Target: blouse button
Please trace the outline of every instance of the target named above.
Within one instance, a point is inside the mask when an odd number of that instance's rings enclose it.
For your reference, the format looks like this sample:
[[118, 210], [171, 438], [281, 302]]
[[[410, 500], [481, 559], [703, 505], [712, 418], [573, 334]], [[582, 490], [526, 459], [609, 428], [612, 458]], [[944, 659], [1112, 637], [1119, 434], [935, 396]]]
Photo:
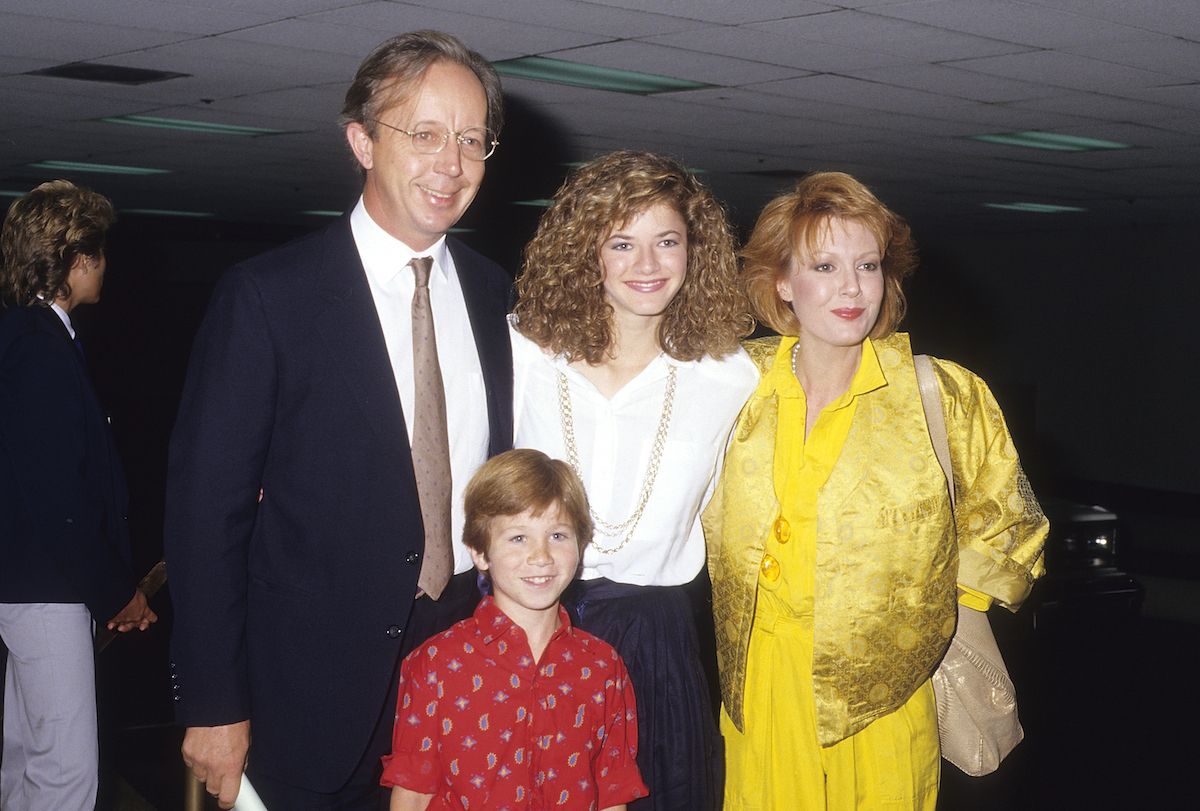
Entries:
[[790, 526], [786, 519], [781, 516], [774, 522], [774, 536], [778, 543], [785, 544], [790, 540]]
[[763, 557], [761, 568], [762, 575], [767, 581], [772, 582], [776, 581], [780, 575], [780, 563], [772, 556], [768, 554]]

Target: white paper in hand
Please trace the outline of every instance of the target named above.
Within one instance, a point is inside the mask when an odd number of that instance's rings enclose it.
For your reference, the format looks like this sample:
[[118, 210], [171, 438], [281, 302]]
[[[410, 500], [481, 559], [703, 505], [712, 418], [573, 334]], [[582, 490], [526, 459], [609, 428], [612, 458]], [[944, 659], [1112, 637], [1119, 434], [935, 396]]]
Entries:
[[241, 778], [241, 783], [239, 792], [234, 804], [232, 811], [268, 811], [243, 771]]

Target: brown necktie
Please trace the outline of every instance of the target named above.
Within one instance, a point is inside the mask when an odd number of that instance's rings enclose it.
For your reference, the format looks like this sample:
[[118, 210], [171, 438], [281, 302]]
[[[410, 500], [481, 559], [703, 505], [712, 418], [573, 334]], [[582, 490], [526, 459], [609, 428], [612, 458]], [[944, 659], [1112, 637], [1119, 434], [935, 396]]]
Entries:
[[432, 257], [416, 257], [408, 263], [414, 269], [416, 284], [412, 304], [412, 323], [415, 391], [415, 410], [411, 443], [412, 457], [425, 533], [424, 556], [418, 582], [419, 588], [437, 600], [453, 573], [454, 562], [451, 541], [451, 473], [444, 389], [438, 360], [433, 318], [428, 285], [432, 263]]

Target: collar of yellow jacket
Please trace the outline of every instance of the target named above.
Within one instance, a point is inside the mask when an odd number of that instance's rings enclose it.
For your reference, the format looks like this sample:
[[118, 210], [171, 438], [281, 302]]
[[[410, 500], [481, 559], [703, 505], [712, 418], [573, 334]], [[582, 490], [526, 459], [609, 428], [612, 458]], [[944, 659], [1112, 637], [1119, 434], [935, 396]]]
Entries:
[[[762, 397], [775, 393], [782, 398], [792, 397], [803, 398], [804, 393], [792, 369], [791, 353], [798, 339], [790, 336], [781, 338], [770, 368], [762, 376], [755, 395]], [[848, 406], [856, 397], [886, 386], [888, 382], [881, 366], [872, 341], [868, 338], [863, 343], [859, 365], [847, 391], [826, 408], [834, 410]]]

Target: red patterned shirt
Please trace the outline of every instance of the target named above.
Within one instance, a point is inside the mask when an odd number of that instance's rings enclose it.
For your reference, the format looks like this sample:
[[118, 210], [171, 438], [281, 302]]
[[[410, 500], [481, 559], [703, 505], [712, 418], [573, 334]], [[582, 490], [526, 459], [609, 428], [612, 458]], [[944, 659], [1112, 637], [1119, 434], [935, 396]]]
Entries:
[[559, 609], [561, 627], [551, 638], [538, 662], [534, 661], [525, 633], [486, 597], [471, 617], [424, 644], [403, 661], [392, 754], [384, 758], [383, 784], [434, 796], [427, 810], [486, 811], [599, 810], [648, 795], [636, 766], [637, 728], [634, 693], [622, 660], [610, 645], [572, 626], [565, 610]]

